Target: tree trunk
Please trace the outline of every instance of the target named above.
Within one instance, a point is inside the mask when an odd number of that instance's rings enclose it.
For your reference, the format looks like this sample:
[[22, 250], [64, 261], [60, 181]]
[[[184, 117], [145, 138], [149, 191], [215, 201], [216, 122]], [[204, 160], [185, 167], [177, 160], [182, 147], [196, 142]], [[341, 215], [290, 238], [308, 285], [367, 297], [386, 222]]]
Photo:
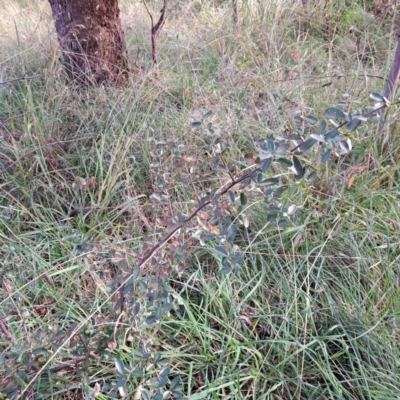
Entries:
[[[383, 94], [385, 98], [391, 102], [396, 91], [396, 88], [399, 82], [400, 76], [400, 19], [399, 19], [396, 33], [398, 42], [394, 58], [391, 69], [387, 78]], [[386, 125], [387, 115], [388, 108], [385, 108], [382, 113], [378, 131], [382, 132]], [[383, 138], [383, 143], [385, 143], [389, 140], [390, 136], [388, 128]]]
[[127, 76], [128, 70], [125, 40], [119, 16], [118, 0], [49, 0], [64, 61], [65, 68], [70, 79], [87, 84], [100, 83], [104, 81], [110, 81], [118, 84]]
[[400, 78], [400, 14], [399, 19], [397, 31], [396, 33], [398, 41], [396, 50], [393, 62], [386, 84], [384, 91], [384, 96], [391, 102]]

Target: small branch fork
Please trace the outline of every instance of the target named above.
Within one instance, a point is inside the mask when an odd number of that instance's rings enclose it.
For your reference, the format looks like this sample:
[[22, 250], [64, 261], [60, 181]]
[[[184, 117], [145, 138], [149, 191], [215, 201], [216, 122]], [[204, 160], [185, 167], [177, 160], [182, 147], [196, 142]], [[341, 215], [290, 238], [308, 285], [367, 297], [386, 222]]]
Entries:
[[168, 0], [164, 0], [164, 3], [162, 8], [160, 11], [160, 15], [159, 19], [155, 25], [154, 22], [153, 16], [149, 9], [147, 5], [146, 0], [143, 0], [144, 5], [149, 16], [151, 21], [151, 31], [152, 53], [152, 58], [154, 65], [158, 65], [157, 50], [157, 37], [165, 21], [165, 16], [167, 8], [168, 2]]

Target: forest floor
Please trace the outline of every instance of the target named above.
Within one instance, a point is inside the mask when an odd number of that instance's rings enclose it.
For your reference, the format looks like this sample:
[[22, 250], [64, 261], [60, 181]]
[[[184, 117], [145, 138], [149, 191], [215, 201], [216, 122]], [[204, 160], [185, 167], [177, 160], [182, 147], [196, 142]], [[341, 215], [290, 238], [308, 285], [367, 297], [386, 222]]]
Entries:
[[[257, 142], [264, 138], [289, 137], [308, 121], [324, 120], [325, 109], [336, 107], [348, 112], [373, 109], [372, 93], [382, 93], [396, 45], [394, 9], [390, 1], [380, 14], [365, 1], [309, 1], [307, 5], [291, 0], [251, 1], [240, 3], [238, 27], [232, 24], [231, 2], [202, 0], [176, 2], [158, 38], [158, 67], [151, 64], [150, 21], [143, 3], [124, 0], [119, 4], [133, 73], [124, 87], [81, 88], [66, 81], [49, 5], [44, 1], [3, 0], [0, 15], [0, 399], [107, 399], [125, 397], [131, 399], [400, 399], [400, 160], [399, 106], [390, 106], [384, 131], [379, 132], [377, 121], [370, 120], [348, 135], [353, 151], [322, 164], [317, 144], [304, 155], [308, 173], [296, 182], [289, 167], [274, 162], [267, 172], [291, 187], [280, 197], [279, 204], [296, 205], [296, 219], [287, 217], [288, 225], [273, 222], [253, 182], [249, 190], [235, 187], [231, 198], [237, 212], [221, 222], [226, 209], [207, 208], [179, 230], [139, 271], [135, 267], [148, 248], [163, 238], [177, 215], [188, 216], [202, 197], [218, 190], [245, 171], [257, 154]], [[238, 270], [226, 273], [225, 243], [218, 235], [235, 225], [232, 251], [240, 262]], [[147, 2], [156, 19], [161, 1]]]

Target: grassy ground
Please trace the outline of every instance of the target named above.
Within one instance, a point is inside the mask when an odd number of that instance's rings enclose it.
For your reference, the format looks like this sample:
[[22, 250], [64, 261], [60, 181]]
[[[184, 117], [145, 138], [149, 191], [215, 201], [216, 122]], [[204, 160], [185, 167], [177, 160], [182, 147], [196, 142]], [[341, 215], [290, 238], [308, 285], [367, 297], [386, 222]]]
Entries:
[[[195, 221], [174, 240], [190, 244], [180, 264], [163, 248], [155, 264], [145, 264], [133, 295], [117, 291], [146, 248], [146, 236], [153, 243], [165, 233], [171, 214], [188, 214], [198, 196], [229, 181], [226, 170], [215, 174], [210, 167], [210, 149], [203, 139], [219, 137], [228, 148], [224, 158], [238, 171], [245, 166], [244, 153], [254, 152], [254, 141], [269, 134], [283, 135], [296, 127], [290, 112], [299, 109], [306, 115], [322, 116], [325, 109], [343, 100], [358, 107], [372, 105], [368, 94], [381, 91], [395, 45], [393, 16], [388, 12], [379, 16], [364, 2], [329, 1], [311, 2], [305, 7], [293, 1], [245, 2], [240, 6], [240, 28], [232, 28], [230, 2], [181, 2], [171, 12], [159, 39], [159, 69], [152, 67], [149, 40], [149, 19], [142, 4], [122, 1], [121, 12], [134, 73], [125, 88], [74, 88], [65, 80], [49, 8], [46, 1], [5, 0], [0, 11], [0, 77], [2, 82], [22, 77], [38, 77], [0, 84], [0, 398], [109, 399], [126, 394], [129, 399], [155, 398], [158, 383], [165, 383], [164, 398], [172, 398], [171, 385], [187, 399], [398, 399], [400, 395], [400, 224], [398, 110], [390, 109], [387, 134], [376, 135], [376, 127], [362, 128], [354, 133], [354, 151], [342, 158], [333, 160], [326, 166], [311, 158], [320, 179], [312, 183], [300, 182], [289, 198], [298, 208], [298, 224], [288, 229], [273, 229], [256, 197], [237, 217], [243, 222], [236, 237], [237, 252], [245, 257], [238, 273], [220, 274], [221, 261], [211, 249], [215, 245], [192, 238], [203, 225]], [[161, 293], [154, 279], [164, 282], [163, 316], [156, 315], [148, 293]], [[203, 124], [212, 123], [213, 131], [191, 126], [209, 111], [213, 113]], [[120, 295], [134, 301], [121, 318]], [[149, 1], [149, 7], [156, 13], [161, 5]], [[274, 174], [285, 174], [284, 168], [273, 167]], [[160, 270], [169, 271], [167, 280], [162, 277]]]

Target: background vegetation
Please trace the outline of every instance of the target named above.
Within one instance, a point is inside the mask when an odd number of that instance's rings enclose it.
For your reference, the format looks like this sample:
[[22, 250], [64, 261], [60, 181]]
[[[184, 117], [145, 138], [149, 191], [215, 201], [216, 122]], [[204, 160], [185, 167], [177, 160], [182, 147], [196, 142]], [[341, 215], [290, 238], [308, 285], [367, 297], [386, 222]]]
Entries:
[[[341, 158], [334, 157], [326, 164], [311, 150], [308, 168], [319, 176], [314, 181], [300, 180], [284, 200], [297, 206], [297, 222], [282, 229], [271, 223], [257, 196], [237, 211], [236, 253], [244, 258], [237, 273], [221, 274], [223, 258], [212, 249], [216, 244], [206, 238], [217, 230], [199, 217], [168, 244], [177, 252], [160, 251], [155, 263], [146, 264], [137, 280], [127, 321], [118, 320], [126, 294], [116, 289], [130, 275], [147, 244], [160, 240], [174, 214], [187, 215], [205, 192], [222, 187], [231, 178], [222, 167], [217, 174], [211, 166], [216, 147], [208, 144], [218, 139], [225, 150], [224, 159], [236, 172], [246, 167], [256, 151], [255, 142], [269, 135], [285, 136], [296, 130], [295, 114], [323, 117], [326, 108], [337, 105], [345, 109], [374, 106], [368, 94], [382, 91], [396, 41], [394, 37], [396, 3], [364, 1], [311, 1], [306, 6], [289, 0], [243, 1], [239, 8], [239, 28], [233, 27], [231, 1], [181, 1], [173, 5], [158, 41], [158, 68], [152, 68], [148, 14], [140, 2], [122, 1], [120, 5], [133, 72], [128, 85], [117, 89], [105, 87], [86, 89], [69, 85], [64, 76], [49, 6], [45, 1], [3, 0], [0, 12], [0, 192], [0, 398], [109, 398], [270, 399], [398, 399], [400, 395], [400, 226], [398, 106], [390, 108], [386, 130], [381, 135], [373, 122], [350, 134], [355, 149]], [[271, 175], [291, 179], [285, 166], [272, 165]], [[156, 15], [162, 3], [148, 2]]]

